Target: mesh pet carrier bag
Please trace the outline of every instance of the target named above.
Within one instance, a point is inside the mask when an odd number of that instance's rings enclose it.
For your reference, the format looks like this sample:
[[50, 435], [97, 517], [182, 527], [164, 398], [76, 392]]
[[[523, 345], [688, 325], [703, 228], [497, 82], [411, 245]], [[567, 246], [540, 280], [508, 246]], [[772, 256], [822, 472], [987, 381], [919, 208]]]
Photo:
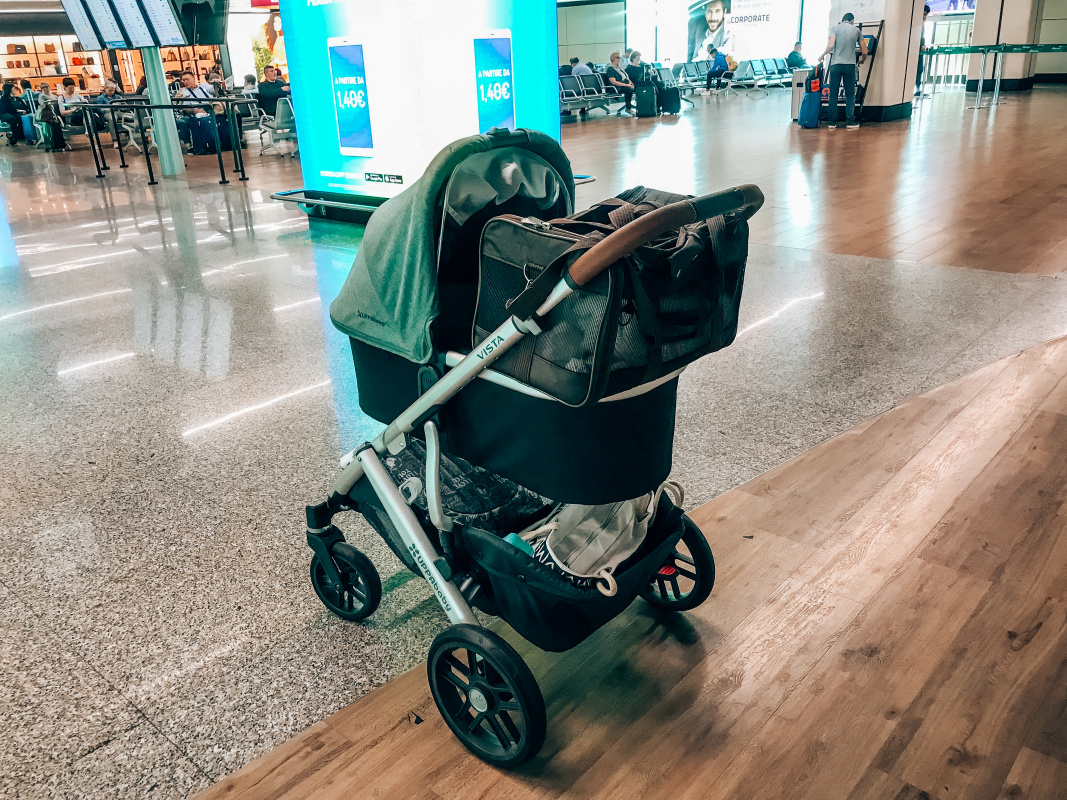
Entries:
[[[748, 248], [748, 217], [740, 212], [681, 227], [641, 246], [632, 255], [617, 262], [557, 306], [542, 323], [543, 334], [525, 338], [495, 364], [493, 368], [572, 406], [583, 406], [670, 377], [696, 359], [729, 345], [735, 337]], [[480, 279], [474, 329], [474, 341], [481, 341], [511, 316], [510, 305], [545, 269], [559, 275], [586, 249], [640, 215], [688, 197], [639, 187], [570, 217], [548, 221], [504, 215], [491, 220], [484, 229], [481, 242]]]

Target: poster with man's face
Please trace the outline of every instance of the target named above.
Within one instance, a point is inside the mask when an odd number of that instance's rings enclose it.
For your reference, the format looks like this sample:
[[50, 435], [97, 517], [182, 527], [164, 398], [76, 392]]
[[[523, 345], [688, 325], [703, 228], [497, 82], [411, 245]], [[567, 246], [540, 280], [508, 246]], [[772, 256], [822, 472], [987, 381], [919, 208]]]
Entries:
[[724, 52], [729, 52], [730, 35], [727, 24], [727, 17], [731, 11], [731, 0], [701, 0], [690, 5], [687, 56], [687, 61], [707, 59], [709, 46]]

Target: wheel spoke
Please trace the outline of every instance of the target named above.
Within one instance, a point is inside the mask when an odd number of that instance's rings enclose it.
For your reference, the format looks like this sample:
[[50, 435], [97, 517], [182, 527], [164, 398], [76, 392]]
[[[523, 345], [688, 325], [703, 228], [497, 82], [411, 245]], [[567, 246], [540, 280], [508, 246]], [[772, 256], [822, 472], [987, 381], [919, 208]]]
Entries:
[[521, 732], [511, 716], [502, 709], [498, 714], [499, 718], [509, 734], [511, 739], [517, 744], [520, 740], [521, 736]]
[[484, 713], [477, 713], [472, 720], [468, 728], [468, 734], [473, 735], [475, 732], [481, 725], [486, 716]]
[[443, 673], [446, 680], [455, 687], [465, 693], [469, 690], [469, 684], [452, 669], [448, 668]]
[[442, 662], [449, 666], [465, 678], [469, 678], [471, 674], [469, 667], [457, 658], [454, 653], [449, 653], [441, 657]]
[[675, 566], [677, 566], [677, 562], [681, 562], [695, 568], [696, 566], [695, 562], [691, 556], [688, 556], [680, 552], [675, 551], [674, 556], [676, 562]]
[[367, 594], [363, 591], [356, 585], [351, 585], [349, 589], [350, 594], [354, 595], [359, 601], [361, 605], [365, 604], [367, 601]]
[[683, 597], [683, 593], [680, 588], [677, 578], [677, 574], [671, 578], [671, 584], [673, 588], [674, 594], [676, 599], [681, 600]]
[[697, 579], [697, 575], [695, 571], [691, 571], [680, 567], [677, 569], [677, 573], [691, 580], [696, 581]]
[[493, 715], [486, 715], [491, 728], [502, 748], [506, 750], [511, 747], [511, 742], [506, 731], [497, 716]]
[[660, 577], [657, 581], [659, 593], [662, 599], [669, 600], [669, 598], [664, 578]]
[[522, 708], [519, 702], [514, 700], [510, 701], [499, 703], [499, 708], [503, 711], [510, 711], [518, 713], [522, 713]]

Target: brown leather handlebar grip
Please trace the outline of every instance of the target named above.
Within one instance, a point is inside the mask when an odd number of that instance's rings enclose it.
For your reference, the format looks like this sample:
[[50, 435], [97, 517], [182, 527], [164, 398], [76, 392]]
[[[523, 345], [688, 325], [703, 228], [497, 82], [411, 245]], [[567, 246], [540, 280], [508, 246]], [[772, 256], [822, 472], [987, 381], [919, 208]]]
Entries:
[[762, 193], [755, 185], [744, 185], [714, 194], [670, 204], [643, 215], [609, 235], [581, 255], [570, 267], [568, 274], [571, 283], [578, 286], [586, 285], [610, 265], [634, 252], [639, 246], [661, 234], [693, 223], [740, 210], [746, 219], [756, 212], [765, 201]]

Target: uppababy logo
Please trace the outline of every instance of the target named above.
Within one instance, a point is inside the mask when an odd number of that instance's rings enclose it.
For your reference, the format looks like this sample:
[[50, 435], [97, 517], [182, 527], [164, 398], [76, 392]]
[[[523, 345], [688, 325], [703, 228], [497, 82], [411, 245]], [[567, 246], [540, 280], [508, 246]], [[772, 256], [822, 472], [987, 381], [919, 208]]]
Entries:
[[372, 316], [366, 314], [360, 311], [357, 311], [357, 317], [360, 319], [367, 320], [384, 327], [388, 324]]
[[417, 564], [436, 594], [446, 613], [452, 610], [448, 599], [442, 590], [437, 580], [424, 559], [421, 552], [415, 544], [410, 544], [409, 549]]
[[483, 359], [493, 352], [501, 344], [505, 341], [503, 337], [498, 336], [482, 347], [482, 348], [477, 354], [478, 359]]

